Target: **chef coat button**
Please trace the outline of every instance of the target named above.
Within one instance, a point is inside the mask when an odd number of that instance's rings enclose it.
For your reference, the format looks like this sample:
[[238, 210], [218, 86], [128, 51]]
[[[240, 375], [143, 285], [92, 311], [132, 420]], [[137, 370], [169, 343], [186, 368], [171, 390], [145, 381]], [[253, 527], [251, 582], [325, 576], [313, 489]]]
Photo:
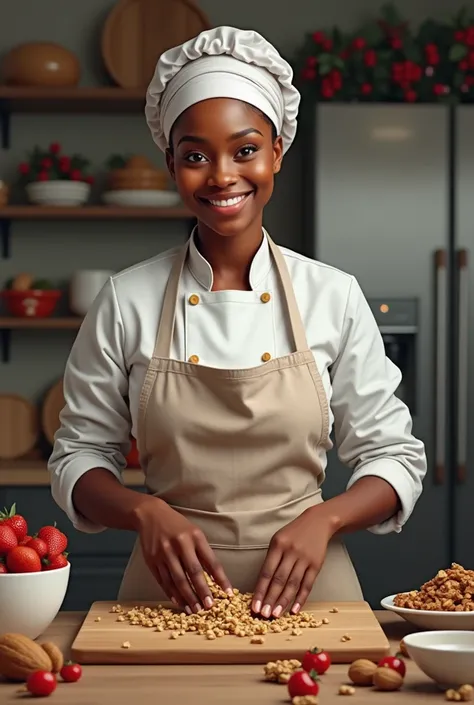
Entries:
[[263, 362], [267, 362], [271, 359], [271, 355], [269, 352], [265, 352], [261, 357], [261, 358]]
[[196, 364], [199, 363], [199, 356], [194, 354], [189, 357], [189, 362], [192, 363]]
[[195, 294], [194, 294], [190, 296], [188, 300], [191, 305], [193, 305], [193, 306], [198, 304], [200, 300], [199, 296]]
[[267, 292], [265, 292], [261, 294], [260, 298], [263, 303], [267, 303], [270, 301], [271, 297], [271, 295]]

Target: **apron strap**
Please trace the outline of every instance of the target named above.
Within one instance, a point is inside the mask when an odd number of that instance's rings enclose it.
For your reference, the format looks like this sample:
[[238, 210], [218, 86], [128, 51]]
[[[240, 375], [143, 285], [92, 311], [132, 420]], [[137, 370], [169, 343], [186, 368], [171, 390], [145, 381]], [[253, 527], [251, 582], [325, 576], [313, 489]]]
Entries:
[[[181, 276], [189, 249], [190, 238], [178, 252], [171, 269], [165, 291], [162, 310], [160, 318], [153, 357], [158, 358], [169, 358], [174, 332], [176, 315], [175, 315]], [[277, 271], [281, 282], [288, 311], [290, 324], [296, 352], [308, 351], [308, 345], [304, 328], [290, 276], [285, 260], [278, 247], [264, 229], [264, 234], [267, 238], [271, 254], [274, 259]]]

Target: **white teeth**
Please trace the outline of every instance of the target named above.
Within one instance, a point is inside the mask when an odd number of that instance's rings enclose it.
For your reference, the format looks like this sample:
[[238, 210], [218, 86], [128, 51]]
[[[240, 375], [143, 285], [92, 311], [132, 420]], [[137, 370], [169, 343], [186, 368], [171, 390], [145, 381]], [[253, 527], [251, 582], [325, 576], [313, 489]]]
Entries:
[[230, 199], [224, 200], [214, 200], [208, 199], [211, 204], [218, 207], [226, 207], [235, 205], [242, 201], [246, 196], [245, 195], [241, 195]]

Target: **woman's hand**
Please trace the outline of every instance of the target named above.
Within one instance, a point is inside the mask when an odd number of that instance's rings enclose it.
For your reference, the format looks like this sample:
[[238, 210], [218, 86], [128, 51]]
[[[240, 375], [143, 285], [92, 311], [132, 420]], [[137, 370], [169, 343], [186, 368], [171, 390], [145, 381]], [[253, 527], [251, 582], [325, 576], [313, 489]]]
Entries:
[[324, 561], [328, 544], [334, 533], [329, 518], [322, 512], [318, 512], [319, 507], [313, 507], [305, 512], [295, 520], [277, 532], [273, 537], [255, 589], [252, 604], [252, 610], [266, 618], [271, 616], [278, 617], [291, 605], [293, 614], [298, 613], [306, 601]]
[[204, 575], [204, 568], [227, 593], [232, 591], [230, 583], [222, 567], [209, 545], [203, 532], [179, 513], [156, 497], [147, 496], [137, 509], [135, 515], [136, 519], [135, 523], [140, 539], [144, 558], [150, 570], [164, 591], [174, 604], [183, 607], [188, 614], [198, 612], [202, 609], [211, 607], [213, 603], [212, 596]]

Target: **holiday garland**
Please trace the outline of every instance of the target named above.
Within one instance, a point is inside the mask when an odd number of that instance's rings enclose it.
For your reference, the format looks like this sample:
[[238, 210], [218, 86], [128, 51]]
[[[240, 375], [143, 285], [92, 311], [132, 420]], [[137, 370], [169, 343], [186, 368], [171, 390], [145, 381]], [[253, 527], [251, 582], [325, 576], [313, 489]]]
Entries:
[[308, 35], [295, 63], [295, 72], [304, 97], [319, 101], [428, 102], [458, 103], [474, 102], [474, 20], [464, 8], [449, 23], [427, 19], [414, 32], [393, 4], [382, 6], [379, 18], [351, 33], [344, 33], [337, 26], [328, 31], [319, 30]]

